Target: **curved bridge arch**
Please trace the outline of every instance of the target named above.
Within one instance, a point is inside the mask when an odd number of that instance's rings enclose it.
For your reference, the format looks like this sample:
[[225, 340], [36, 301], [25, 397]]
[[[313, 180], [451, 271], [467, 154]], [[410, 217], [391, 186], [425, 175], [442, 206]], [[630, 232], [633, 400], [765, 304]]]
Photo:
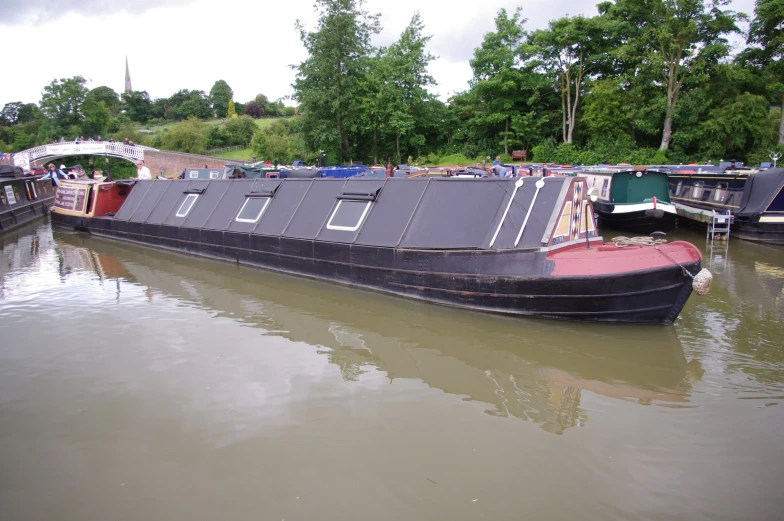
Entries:
[[[15, 154], [15, 161], [18, 166], [28, 166], [34, 162], [40, 161], [45, 162], [51, 159], [76, 155], [100, 155], [114, 157], [133, 162], [144, 159], [144, 151], [158, 151], [157, 149], [140, 145], [127, 145], [122, 143], [89, 141], [87, 142], [61, 142], [39, 146], [19, 152]], [[27, 165], [20, 164], [26, 161]]]

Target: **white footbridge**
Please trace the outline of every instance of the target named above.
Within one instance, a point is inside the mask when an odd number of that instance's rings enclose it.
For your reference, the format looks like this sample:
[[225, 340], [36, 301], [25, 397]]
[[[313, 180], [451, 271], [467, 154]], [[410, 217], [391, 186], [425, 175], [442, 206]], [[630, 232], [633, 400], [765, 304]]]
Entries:
[[119, 158], [134, 162], [144, 159], [144, 151], [158, 151], [157, 149], [141, 145], [131, 145], [117, 142], [99, 141], [86, 141], [80, 142], [75, 141], [71, 142], [59, 142], [35, 147], [14, 154], [14, 165], [27, 169], [37, 164], [42, 166], [45, 162], [57, 158], [78, 155], [99, 155]]

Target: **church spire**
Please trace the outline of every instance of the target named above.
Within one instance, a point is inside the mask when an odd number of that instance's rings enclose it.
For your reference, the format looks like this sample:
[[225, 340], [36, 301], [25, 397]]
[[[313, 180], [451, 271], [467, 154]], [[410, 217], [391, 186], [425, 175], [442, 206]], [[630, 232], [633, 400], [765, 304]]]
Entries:
[[126, 62], [125, 83], [125, 91], [126, 93], [130, 93], [133, 89], [132, 88], [130, 75], [127, 56], [126, 57]]

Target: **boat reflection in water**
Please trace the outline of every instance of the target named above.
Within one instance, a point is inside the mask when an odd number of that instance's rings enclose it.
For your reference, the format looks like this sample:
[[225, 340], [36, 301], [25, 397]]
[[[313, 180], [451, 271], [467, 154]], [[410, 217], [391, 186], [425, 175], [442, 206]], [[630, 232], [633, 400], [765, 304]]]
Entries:
[[582, 391], [636, 403], [680, 407], [688, 405], [693, 382], [703, 374], [699, 361], [688, 362], [673, 328], [567, 323], [504, 317], [431, 306], [422, 303], [306, 280], [208, 260], [131, 247], [58, 230], [54, 235], [69, 270], [93, 270], [102, 279], [117, 280], [118, 299], [122, 300], [121, 280], [147, 287], [148, 298], [161, 294], [189, 302], [265, 332], [319, 347], [321, 353], [339, 367], [344, 380], [356, 380], [369, 371], [382, 370], [391, 381], [397, 378], [417, 379], [436, 389], [489, 405], [487, 414], [533, 421], [549, 432], [559, 434], [588, 420], [588, 412], [581, 405]]

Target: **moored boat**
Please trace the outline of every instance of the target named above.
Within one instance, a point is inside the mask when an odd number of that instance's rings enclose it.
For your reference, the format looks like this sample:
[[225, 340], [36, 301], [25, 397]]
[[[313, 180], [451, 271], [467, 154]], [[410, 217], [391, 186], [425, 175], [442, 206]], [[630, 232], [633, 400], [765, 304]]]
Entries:
[[45, 179], [41, 175], [33, 176], [25, 176], [23, 170], [17, 166], [0, 165], [0, 233], [3, 233], [47, 214], [53, 202], [55, 194], [55, 189], [49, 180]]
[[594, 204], [600, 229], [606, 228], [637, 233], [651, 233], [655, 231], [667, 232], [675, 227], [676, 210], [669, 197], [666, 172], [642, 167], [606, 167], [602, 168], [586, 168], [577, 174], [585, 178], [589, 189], [593, 188], [597, 189], [597, 200]]
[[784, 244], [784, 169], [779, 168], [762, 171], [751, 169], [729, 169], [722, 171], [711, 170], [700, 167], [681, 168], [669, 176], [669, 190], [680, 218], [691, 224], [705, 227], [715, 214], [721, 214], [732, 220], [729, 233], [735, 237], [753, 241]]
[[447, 305], [504, 314], [614, 322], [673, 323], [692, 291], [692, 278], [700, 271], [701, 255], [693, 245], [684, 242], [623, 248], [603, 243], [594, 226], [592, 210], [586, 198], [585, 179], [565, 177], [520, 179], [269, 179], [243, 180], [141, 181], [132, 186], [127, 183], [63, 182], [63, 189], [80, 194], [57, 200], [52, 218], [55, 225], [143, 244], [221, 259]]

